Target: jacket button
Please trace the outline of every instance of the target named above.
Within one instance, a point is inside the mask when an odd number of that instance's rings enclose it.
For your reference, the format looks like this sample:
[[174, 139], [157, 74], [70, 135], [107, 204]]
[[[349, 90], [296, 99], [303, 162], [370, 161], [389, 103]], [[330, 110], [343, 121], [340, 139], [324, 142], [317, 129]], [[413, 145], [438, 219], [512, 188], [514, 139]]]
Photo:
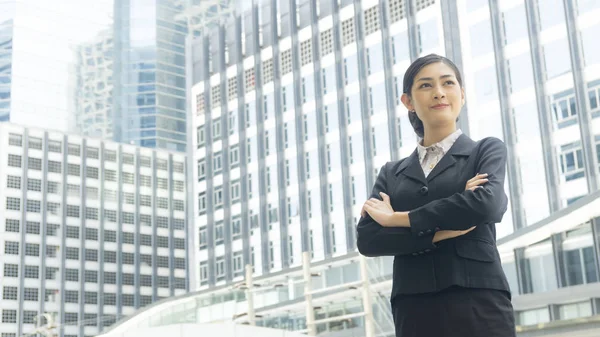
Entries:
[[420, 255], [416, 252], [412, 253], [413, 257], [414, 256]]
[[427, 186], [423, 186], [420, 188], [420, 192], [422, 195], [426, 195], [428, 192], [428, 188]]
[[429, 249], [425, 249], [425, 252], [428, 253], [432, 250]]
[[433, 231], [431, 229], [427, 229], [426, 232], [428, 234], [429, 234]]
[[421, 230], [418, 234], [418, 236], [423, 236], [424, 234], [423, 230], [422, 232]]

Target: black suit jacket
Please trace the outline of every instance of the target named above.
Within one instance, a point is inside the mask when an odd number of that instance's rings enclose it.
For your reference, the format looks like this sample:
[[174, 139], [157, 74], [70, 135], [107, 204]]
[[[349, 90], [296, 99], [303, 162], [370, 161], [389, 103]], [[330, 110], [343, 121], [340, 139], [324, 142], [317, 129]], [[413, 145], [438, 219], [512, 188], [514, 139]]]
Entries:
[[[475, 142], [465, 135], [461, 135], [426, 178], [420, 165], [416, 149], [410, 156], [399, 161], [386, 163], [380, 171], [370, 198], [380, 198], [379, 191], [390, 195], [391, 205], [395, 211], [408, 211], [411, 228], [382, 227], [368, 215], [361, 218], [357, 226], [357, 245], [360, 253], [367, 256], [394, 256], [392, 301], [396, 295], [435, 292], [454, 285], [466, 287], [496, 289], [509, 291], [509, 286], [502, 268], [496, 244], [495, 223], [499, 223], [507, 209], [508, 199], [504, 191], [505, 171], [507, 152], [504, 143], [496, 138], [488, 138]], [[477, 228], [465, 235], [433, 244], [432, 239], [436, 230], [465, 230], [473, 226]], [[465, 191], [466, 182], [478, 173], [488, 173], [489, 182], [474, 191]]]

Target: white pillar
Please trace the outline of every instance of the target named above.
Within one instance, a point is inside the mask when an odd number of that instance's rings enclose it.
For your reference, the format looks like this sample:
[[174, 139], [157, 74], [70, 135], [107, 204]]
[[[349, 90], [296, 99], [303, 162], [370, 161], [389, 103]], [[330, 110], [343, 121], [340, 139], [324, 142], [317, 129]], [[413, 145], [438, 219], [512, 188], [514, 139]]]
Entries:
[[368, 273], [367, 262], [365, 256], [359, 254], [360, 268], [361, 272], [362, 286], [362, 298], [364, 314], [365, 328], [365, 337], [374, 337], [375, 335], [374, 331], [372, 303], [371, 298], [369, 277]]
[[254, 306], [253, 297], [253, 272], [252, 265], [248, 264], [246, 267], [246, 297], [248, 308], [247, 312], [249, 325], [253, 326], [256, 325]]
[[306, 251], [303, 254], [304, 287], [306, 307], [306, 323], [308, 331], [307, 334], [309, 336], [316, 336], [316, 328], [315, 323], [314, 311], [312, 303], [312, 281], [310, 268], [311, 260], [310, 252]]

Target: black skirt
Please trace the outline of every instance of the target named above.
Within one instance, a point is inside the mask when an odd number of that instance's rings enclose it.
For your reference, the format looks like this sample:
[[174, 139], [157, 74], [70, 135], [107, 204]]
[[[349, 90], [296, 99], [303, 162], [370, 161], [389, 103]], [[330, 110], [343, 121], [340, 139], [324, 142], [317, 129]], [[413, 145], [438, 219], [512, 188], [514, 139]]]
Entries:
[[466, 288], [454, 286], [440, 292], [421, 294], [397, 296], [392, 303], [392, 308], [396, 333], [396, 337], [516, 337], [514, 314], [510, 294], [504, 291], [489, 289]]

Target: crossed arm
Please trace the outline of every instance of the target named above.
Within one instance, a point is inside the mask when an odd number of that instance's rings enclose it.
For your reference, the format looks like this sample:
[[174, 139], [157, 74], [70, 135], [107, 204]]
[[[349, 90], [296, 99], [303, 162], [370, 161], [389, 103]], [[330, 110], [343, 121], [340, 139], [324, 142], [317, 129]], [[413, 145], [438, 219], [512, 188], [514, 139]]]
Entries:
[[[487, 172], [483, 175], [477, 175], [467, 182], [464, 192], [455, 194], [449, 197], [436, 200], [409, 212], [394, 212], [385, 189], [385, 167], [381, 170], [374, 187], [371, 197], [363, 207], [362, 216], [357, 226], [357, 244], [359, 252], [366, 256], [403, 255], [430, 250], [436, 248], [436, 242], [463, 235], [476, 228], [468, 224], [498, 223], [506, 210], [507, 199], [504, 189], [504, 181], [506, 158], [506, 150], [503, 143], [498, 140], [481, 145], [479, 162], [477, 169], [481, 172]], [[434, 232], [434, 236], [422, 234]]]

